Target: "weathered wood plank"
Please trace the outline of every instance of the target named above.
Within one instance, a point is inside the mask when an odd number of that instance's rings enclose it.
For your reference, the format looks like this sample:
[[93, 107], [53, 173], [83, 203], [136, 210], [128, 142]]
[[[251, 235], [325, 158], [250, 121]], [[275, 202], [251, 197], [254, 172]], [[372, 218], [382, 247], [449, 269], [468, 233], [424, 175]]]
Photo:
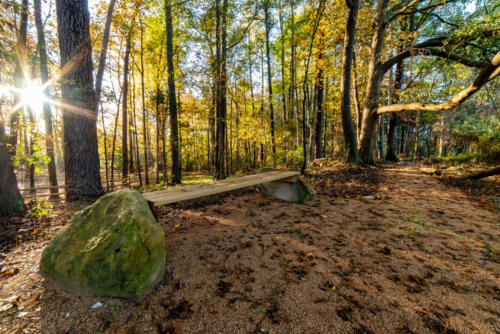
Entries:
[[144, 193], [144, 197], [154, 206], [158, 206], [197, 198], [234, 190], [252, 186], [268, 182], [282, 180], [291, 178], [300, 174], [299, 172], [275, 171], [246, 176], [223, 180], [210, 183], [201, 184], [159, 191]]

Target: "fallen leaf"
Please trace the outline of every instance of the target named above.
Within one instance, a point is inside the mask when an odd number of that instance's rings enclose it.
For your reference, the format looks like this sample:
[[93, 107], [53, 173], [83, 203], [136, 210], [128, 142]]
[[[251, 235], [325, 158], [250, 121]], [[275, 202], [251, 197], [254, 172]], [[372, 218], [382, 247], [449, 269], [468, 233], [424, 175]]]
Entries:
[[36, 301], [38, 301], [41, 296], [41, 294], [39, 294], [35, 296], [32, 300], [33, 305]]

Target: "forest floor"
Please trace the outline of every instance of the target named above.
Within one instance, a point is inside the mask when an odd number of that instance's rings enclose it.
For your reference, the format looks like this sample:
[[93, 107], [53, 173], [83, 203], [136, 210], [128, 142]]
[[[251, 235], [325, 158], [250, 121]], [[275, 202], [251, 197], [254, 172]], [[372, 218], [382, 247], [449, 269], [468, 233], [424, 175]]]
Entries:
[[[38, 264], [41, 251], [77, 208], [57, 207], [49, 215], [36, 219], [21, 218], [2, 222], [3, 237], [0, 241], [0, 332], [32, 333], [361, 333], [500, 333], [500, 215], [497, 204], [492, 199], [499, 196], [500, 178], [471, 182], [460, 182], [452, 178], [435, 176], [416, 165], [399, 165], [365, 169], [341, 166], [316, 168], [306, 179], [318, 192], [316, 199], [307, 205], [293, 204], [263, 199], [254, 188], [165, 207], [159, 211], [159, 222], [166, 231], [168, 275], [158, 288], [139, 303], [109, 298], [75, 297], [47, 285], [38, 273]], [[103, 307], [91, 308], [99, 300]]]

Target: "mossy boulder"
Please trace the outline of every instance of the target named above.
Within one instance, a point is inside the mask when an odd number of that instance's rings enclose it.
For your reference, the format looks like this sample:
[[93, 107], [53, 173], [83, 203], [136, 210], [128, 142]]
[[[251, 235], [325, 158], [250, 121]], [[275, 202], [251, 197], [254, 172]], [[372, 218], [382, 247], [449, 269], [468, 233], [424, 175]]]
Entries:
[[146, 200], [139, 192], [131, 190], [121, 190], [103, 196], [94, 204], [75, 214], [64, 228], [60, 231], [43, 251], [40, 264], [41, 274], [55, 285], [68, 292], [80, 295], [119, 297], [139, 301], [164, 277], [166, 270], [165, 236], [163, 228], [157, 223]]
[[[305, 203], [313, 200], [316, 194], [315, 190], [297, 177], [293, 177], [287, 180], [274, 181], [265, 183], [259, 185], [259, 189], [263, 196], [270, 199], [277, 199], [289, 202], [298, 203]], [[258, 172], [261, 173], [269, 172], [276, 170], [271, 168], [263, 168]]]

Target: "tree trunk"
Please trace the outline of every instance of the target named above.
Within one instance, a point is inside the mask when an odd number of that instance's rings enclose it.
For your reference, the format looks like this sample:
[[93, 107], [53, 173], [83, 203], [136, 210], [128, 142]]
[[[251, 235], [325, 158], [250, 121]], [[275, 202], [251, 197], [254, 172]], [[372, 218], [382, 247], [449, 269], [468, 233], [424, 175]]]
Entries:
[[316, 101], [316, 112], [315, 135], [315, 158], [318, 159], [323, 157], [322, 153], [323, 151], [322, 145], [323, 135], [323, 120], [324, 116], [323, 109], [324, 82], [324, 70], [322, 65], [324, 54], [324, 34], [322, 34], [320, 40], [320, 45], [318, 59], [318, 71], [316, 79], [315, 95]]
[[140, 148], [138, 140], [137, 130], [136, 113], [136, 102], [135, 104], [136, 98], [136, 83], [133, 69], [132, 72], [132, 94], [131, 98], [132, 102], [132, 115], [133, 123], [132, 125], [134, 130], [133, 132], [135, 140], [136, 166], [137, 166], [136, 171], [137, 175], [138, 173], [139, 185], [141, 186], [143, 185], [141, 172], [140, 153], [139, 148]]
[[[43, 105], [44, 118], [46, 133], [46, 142], [47, 154], [49, 158], [48, 169], [51, 199], [54, 199], [58, 197], [58, 187], [55, 161], [53, 140], [52, 119], [50, 104], [46, 102]], [[34, 0], [34, 5], [35, 21], [38, 41], [37, 45], [37, 49], [39, 57], [40, 76], [43, 84], [49, 80], [48, 69], [47, 55], [44, 31], [41, 12], [41, 0]], [[48, 96], [48, 88], [47, 87], [44, 92]]]
[[344, 42], [343, 61], [341, 80], [341, 110], [342, 122], [344, 133], [345, 142], [347, 147], [347, 161], [355, 162], [359, 162], [359, 157], [356, 132], [353, 125], [351, 113], [350, 102], [351, 76], [355, 37], [357, 16], [359, 7], [359, 0], [347, 1], [348, 11], [348, 17]]
[[139, 15], [141, 33], [140, 36], [140, 48], [141, 82], [142, 103], [143, 125], [143, 138], [144, 144], [145, 178], [145, 184], [149, 186], [149, 167], [148, 152], [149, 148], [148, 146], [147, 123], [147, 116], [145, 104], [145, 92], [144, 69], [144, 61], [143, 57], [144, 53], [144, 28], [142, 20], [142, 15]]
[[[105, 25], [102, 40], [102, 47], [99, 59], [98, 70], [97, 70], [95, 87], [96, 99], [96, 113], [98, 113], [100, 102], [102, 87], [102, 83], [105, 67], [109, 41], [113, 12], [116, 0], [110, 0], [107, 11]], [[36, 2], [40, 2], [40, 0], [35, 0], [35, 5], [36, 7]]]
[[181, 173], [180, 150], [179, 145], [178, 122], [177, 106], [175, 86], [173, 54], [173, 34], [171, 8], [171, 0], [165, 0], [166, 33], [167, 66], [168, 76], [168, 84], [170, 120], [170, 136], [171, 148], [172, 170], [172, 183], [176, 184], [181, 182]]
[[20, 213], [24, 211], [24, 202], [19, 190], [11, 158], [7, 149], [8, 138], [5, 132], [5, 127], [3, 121], [0, 119], [0, 216], [2, 217]]
[[381, 160], [385, 160], [385, 128], [386, 126], [384, 114], [379, 117], [379, 127], [380, 125], [379, 134], [379, 157]]
[[74, 201], [86, 198], [94, 198], [103, 194], [100, 173], [96, 124], [97, 118], [95, 105], [96, 101], [93, 83], [93, 69], [91, 53], [91, 43], [89, 27], [89, 14], [87, 0], [56, 0], [61, 67], [66, 68], [77, 61], [78, 66], [65, 73], [62, 78], [62, 91], [64, 138], [65, 183], [67, 187], [66, 196], [66, 201]]
[[105, 163], [105, 174], [106, 186], [106, 190], [108, 193], [110, 189], [109, 180], [109, 175], [108, 160], [108, 156], [107, 137], [106, 128], [104, 118], [104, 113], [101, 113], [101, 118], [103, 130], [103, 143], [104, 147]]
[[282, 99], [283, 122], [287, 119], [287, 108], [286, 99], [285, 76], [285, 48], [283, 20], [283, 12], [281, 0], [278, 1], [279, 13], [280, 38], [281, 42], [281, 77]]
[[478, 180], [487, 177], [500, 174], [500, 166], [497, 166], [497, 167], [479, 172], [468, 176], [465, 178], [473, 180]]
[[366, 164], [373, 164], [373, 139], [376, 127], [378, 117], [377, 110], [380, 94], [380, 87], [384, 72], [381, 70], [379, 60], [385, 35], [384, 14], [389, 0], [379, 0], [377, 6], [377, 14], [374, 32], [373, 32], [369, 63], [365, 105], [363, 112], [359, 152], [361, 161]]
[[[397, 128], [399, 121], [399, 113], [392, 113], [390, 122], [388, 135], [387, 142], [387, 149], [386, 160], [395, 162], [399, 161], [396, 152], [396, 140], [395, 136]], [[404, 66], [402, 59], [401, 61], [397, 63], [396, 68], [391, 103], [397, 103], [399, 100], [400, 92], [402, 85]]]
[[296, 100], [297, 96], [295, 79], [296, 77], [295, 54], [296, 50], [295, 39], [295, 13], [294, 0], [290, 0], [291, 14], [291, 50], [290, 73], [291, 78], [290, 87], [290, 117], [297, 119], [295, 132], [296, 140], [296, 145], [299, 146], [298, 121], [298, 112], [296, 104]]
[[270, 51], [269, 40], [269, 36], [271, 27], [271, 23], [269, 15], [269, 8], [270, 4], [269, 0], [266, 0], [264, 4], [265, 20], [265, 31], [266, 41], [265, 39], [266, 49], [267, 74], [268, 88], [268, 98], [270, 114], [271, 145], [273, 158], [273, 167], [276, 167], [276, 155], [275, 132], [275, 124], [273, 102], [272, 81], [271, 66]]
[[216, 92], [216, 96], [215, 100], [216, 104], [215, 127], [215, 169], [214, 167], [216, 179], [222, 179], [224, 174], [223, 161], [223, 145], [223, 135], [221, 139], [221, 129], [222, 125], [221, 118], [221, 93], [221, 48], [220, 44], [221, 36], [221, 21], [220, 0], [215, 0], [216, 18], [216, 46], [215, 44], [216, 52], [215, 70]]
[[[17, 40], [15, 48], [16, 56], [15, 58], [16, 62], [14, 73], [14, 87], [21, 89], [24, 82], [24, 76], [23, 69], [27, 67], [26, 60], [27, 50], [26, 46], [28, 17], [28, 0], [22, 0], [19, 31], [17, 29]], [[10, 119], [10, 131], [8, 151], [12, 158], [16, 153], [16, 149], [18, 138], [18, 133], [20, 120], [20, 116], [22, 112], [21, 107], [17, 110], [13, 110]], [[14, 106], [18, 105], [21, 99], [19, 94], [14, 94]]]
[[122, 162], [122, 182], [125, 186], [129, 184], [128, 177], [128, 169], [129, 165], [128, 156], [128, 130], [129, 126], [128, 117], [128, 96], [129, 84], [128, 80], [129, 72], [129, 62], [131, 46], [131, 30], [127, 33], [126, 44], [126, 49], [124, 57], [123, 87], [122, 106], [122, 153], [123, 157]]
[[362, 119], [362, 113], [359, 99], [358, 78], [356, 60], [356, 56], [354, 52], [353, 55], [353, 71], [352, 90], [354, 102], [356, 117], [356, 137], [359, 144], [360, 138]]

